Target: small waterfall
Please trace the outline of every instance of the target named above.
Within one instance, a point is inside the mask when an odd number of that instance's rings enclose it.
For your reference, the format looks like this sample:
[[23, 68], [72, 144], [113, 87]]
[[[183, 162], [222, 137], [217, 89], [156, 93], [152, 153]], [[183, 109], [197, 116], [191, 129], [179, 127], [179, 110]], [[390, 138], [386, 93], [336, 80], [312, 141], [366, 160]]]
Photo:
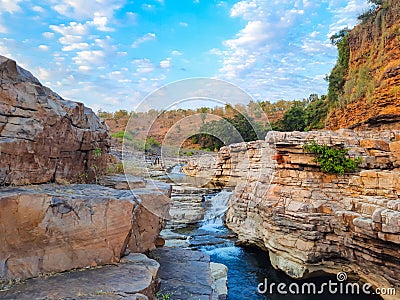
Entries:
[[224, 226], [224, 220], [225, 214], [228, 208], [228, 204], [230, 196], [231, 196], [232, 192], [225, 191], [221, 191], [221, 192], [215, 195], [210, 195], [206, 196], [206, 202], [209, 206], [208, 210], [207, 210], [200, 228], [204, 230], [213, 232], [218, 231]]

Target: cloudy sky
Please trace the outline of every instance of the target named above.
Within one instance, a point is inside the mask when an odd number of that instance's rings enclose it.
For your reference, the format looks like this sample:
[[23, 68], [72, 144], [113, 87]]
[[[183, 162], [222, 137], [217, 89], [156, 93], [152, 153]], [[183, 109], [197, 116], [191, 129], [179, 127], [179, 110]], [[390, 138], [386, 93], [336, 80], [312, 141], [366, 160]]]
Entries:
[[241, 1], [199, 0], [146, 0], [142, 1], [120, 0], [0, 0], [0, 54], [15, 59], [19, 64], [28, 69], [44, 84], [66, 98], [82, 102], [96, 110], [114, 111], [120, 109], [132, 110], [147, 94], [164, 85], [182, 79], [194, 77], [211, 77], [226, 80], [245, 90], [257, 100], [302, 99], [313, 93], [326, 94], [325, 77], [336, 61], [336, 50], [329, 42], [329, 36], [347, 26], [354, 27], [357, 15], [368, 7], [367, 0], [245, 0]]

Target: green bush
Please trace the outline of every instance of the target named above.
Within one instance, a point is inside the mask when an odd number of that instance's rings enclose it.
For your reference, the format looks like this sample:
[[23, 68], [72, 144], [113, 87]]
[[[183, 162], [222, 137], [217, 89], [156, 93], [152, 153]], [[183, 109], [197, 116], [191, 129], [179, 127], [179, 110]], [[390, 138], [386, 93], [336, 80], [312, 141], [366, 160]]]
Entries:
[[303, 146], [303, 149], [308, 152], [316, 154], [315, 161], [320, 164], [320, 170], [325, 173], [336, 174], [343, 174], [346, 172], [351, 172], [356, 170], [359, 166], [361, 162], [361, 158], [360, 157], [353, 159], [348, 156], [348, 150], [343, 148], [341, 149], [336, 149], [332, 147], [325, 145], [320, 145], [313, 141], [312, 142]]
[[129, 132], [121, 131], [114, 133], [111, 134], [111, 137], [120, 139], [124, 139], [125, 138], [127, 140], [132, 141], [133, 139], [133, 134]]
[[194, 152], [192, 151], [189, 151], [185, 152], [185, 155], [188, 156], [193, 156], [194, 154]]

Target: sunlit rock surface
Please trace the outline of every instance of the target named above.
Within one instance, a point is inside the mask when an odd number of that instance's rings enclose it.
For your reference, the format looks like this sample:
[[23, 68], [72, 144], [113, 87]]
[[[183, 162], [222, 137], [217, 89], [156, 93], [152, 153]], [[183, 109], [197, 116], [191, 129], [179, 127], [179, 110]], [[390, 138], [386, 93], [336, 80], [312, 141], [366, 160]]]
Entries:
[[104, 171], [107, 162], [110, 139], [105, 123], [96, 116], [94, 112], [81, 103], [65, 100], [48, 88], [44, 86], [28, 71], [18, 66], [16, 62], [0, 55], [0, 184], [5, 185], [13, 184], [18, 185], [56, 182], [60, 183], [93, 180]]
[[[400, 157], [399, 153], [400, 135], [398, 131], [371, 133], [343, 130], [338, 132], [326, 131], [302, 133], [270, 132], [264, 141], [237, 144], [222, 148], [219, 154], [219, 175], [214, 180], [225, 182], [233, 181], [238, 184], [231, 198], [226, 220], [227, 226], [237, 233], [241, 243], [259, 246], [269, 252], [273, 266], [296, 278], [304, 278], [315, 271], [322, 270], [333, 273], [341, 270], [354, 271], [367, 281], [378, 287], [395, 287], [400, 290], [399, 274], [400, 270]], [[321, 172], [312, 155], [303, 151], [303, 144], [315, 139], [318, 143], [349, 148], [350, 155], [363, 158], [359, 171], [341, 176], [325, 174]]]

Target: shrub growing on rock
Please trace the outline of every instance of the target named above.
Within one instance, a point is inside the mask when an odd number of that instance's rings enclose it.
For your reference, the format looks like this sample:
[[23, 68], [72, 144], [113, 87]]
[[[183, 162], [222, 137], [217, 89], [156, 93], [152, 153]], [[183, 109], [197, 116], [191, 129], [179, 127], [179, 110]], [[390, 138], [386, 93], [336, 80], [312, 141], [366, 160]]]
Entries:
[[313, 141], [303, 146], [304, 150], [310, 153], [316, 154], [315, 161], [320, 164], [320, 170], [325, 173], [336, 174], [343, 174], [346, 172], [351, 172], [357, 169], [361, 162], [361, 158], [360, 157], [352, 159], [348, 155], [348, 149], [343, 149], [345, 148], [338, 149], [325, 145], [320, 145], [314, 141]]

